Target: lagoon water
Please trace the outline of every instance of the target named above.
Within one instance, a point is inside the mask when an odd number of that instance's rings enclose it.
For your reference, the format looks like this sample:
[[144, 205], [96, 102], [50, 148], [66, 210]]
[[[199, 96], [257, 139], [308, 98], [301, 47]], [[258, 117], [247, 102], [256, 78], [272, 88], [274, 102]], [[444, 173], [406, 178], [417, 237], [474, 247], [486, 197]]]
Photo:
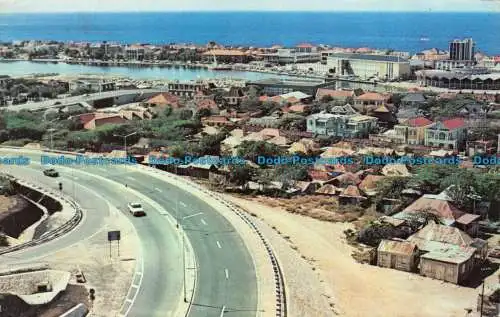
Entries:
[[0, 75], [21, 76], [36, 73], [55, 73], [63, 75], [70, 75], [93, 74], [108, 76], [113, 75], [129, 77], [135, 79], [151, 79], [174, 80], [190, 80], [214, 78], [228, 78], [252, 80], [256, 80], [266, 78], [287, 78], [287, 76], [282, 76], [273, 74], [253, 72], [231, 71], [214, 71], [206, 69], [193, 69], [169, 67], [162, 67], [114, 66], [107, 66], [107, 67], [60, 63], [32, 62], [27, 61], [5, 62], [0, 61]]

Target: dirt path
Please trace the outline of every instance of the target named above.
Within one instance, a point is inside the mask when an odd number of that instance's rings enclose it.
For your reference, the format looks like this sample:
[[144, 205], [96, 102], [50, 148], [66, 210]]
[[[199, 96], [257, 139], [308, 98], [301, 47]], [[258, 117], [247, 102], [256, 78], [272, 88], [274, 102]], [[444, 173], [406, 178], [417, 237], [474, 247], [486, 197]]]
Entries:
[[[345, 242], [343, 231], [352, 226], [349, 224], [324, 222], [295, 214], [291, 214], [277, 208], [272, 208], [253, 201], [231, 197], [230, 199], [261, 219], [270, 226], [276, 228], [289, 244], [302, 255], [301, 261], [307, 263], [317, 271], [317, 278], [323, 289], [317, 289], [314, 297], [321, 296], [331, 298], [335, 305], [335, 309], [340, 316], [357, 317], [464, 317], [466, 308], [475, 308], [477, 295], [479, 290], [461, 287], [413, 274], [356, 263], [350, 255], [354, 249]], [[280, 252], [281, 262], [297, 260], [289, 258], [289, 254]], [[295, 293], [311, 291], [298, 285], [289, 285], [289, 287], [298, 287]], [[289, 272], [285, 270], [285, 274], [301, 274], [301, 272]], [[292, 275], [295, 280], [301, 277]], [[303, 294], [302, 298], [309, 298]], [[309, 313], [308, 316], [317, 316]]]

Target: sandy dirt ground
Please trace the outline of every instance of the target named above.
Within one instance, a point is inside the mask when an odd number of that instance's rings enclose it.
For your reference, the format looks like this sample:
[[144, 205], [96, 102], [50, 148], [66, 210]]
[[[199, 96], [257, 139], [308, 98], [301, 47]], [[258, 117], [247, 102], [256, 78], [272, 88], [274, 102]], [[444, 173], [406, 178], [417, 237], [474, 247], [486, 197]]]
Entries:
[[15, 201], [10, 198], [3, 195], [0, 195], [0, 213], [4, 212], [9, 210], [15, 202]]
[[[94, 288], [96, 292], [96, 298], [92, 312], [94, 317], [106, 317], [117, 316], [129, 289], [139, 249], [139, 240], [130, 222], [123, 217], [112, 216], [105, 220], [107, 225], [92, 237], [68, 248], [40, 260], [49, 264], [53, 269], [65, 270], [75, 273], [79, 270], [83, 271], [87, 280], [85, 284], [88, 289]], [[120, 256], [118, 256], [117, 243], [112, 246], [111, 259], [107, 234], [108, 230], [121, 230]], [[72, 283], [76, 283], [73, 276]]]
[[[466, 317], [465, 308], [475, 308], [477, 296], [481, 289], [466, 288], [413, 274], [356, 263], [350, 256], [354, 248], [346, 243], [343, 231], [353, 226], [351, 224], [326, 222], [287, 212], [278, 208], [273, 208], [254, 201], [226, 196], [246, 210], [255, 215], [281, 235], [282, 239], [287, 241], [290, 249], [296, 250], [300, 255], [301, 264], [287, 252], [279, 252], [280, 262], [292, 264], [285, 267], [285, 276], [297, 280], [303, 280], [307, 283], [289, 283], [289, 300], [293, 301], [302, 300], [292, 305], [307, 307], [317, 307], [307, 302], [310, 298], [327, 297], [337, 315], [349, 317]], [[313, 289], [305, 286], [312, 283], [310, 274], [303, 275], [303, 270], [293, 270], [293, 266], [300, 267], [305, 263], [309, 264], [310, 268], [316, 271], [316, 278], [321, 288]], [[487, 285], [498, 281], [498, 273], [488, 278]], [[310, 310], [300, 316], [322, 316]], [[304, 294], [306, 292], [316, 293], [312, 296]], [[296, 298], [290, 297], [290, 293], [296, 294]]]

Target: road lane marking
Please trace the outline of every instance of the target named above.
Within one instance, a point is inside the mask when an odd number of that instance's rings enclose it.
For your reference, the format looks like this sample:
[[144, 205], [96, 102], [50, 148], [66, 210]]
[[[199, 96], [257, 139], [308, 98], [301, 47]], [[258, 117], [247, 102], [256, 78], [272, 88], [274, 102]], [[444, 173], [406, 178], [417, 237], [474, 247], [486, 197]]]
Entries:
[[223, 248], [222, 247], [219, 241], [216, 241], [216, 243], [219, 249]]
[[221, 312], [220, 317], [223, 317], [224, 314], [226, 309], [226, 306], [223, 306]]
[[180, 201], [179, 204], [183, 207], [187, 207], [187, 206], [184, 202]]
[[161, 193], [162, 191], [158, 188], [154, 188], [154, 190]]
[[130, 287], [135, 288], [139, 288], [140, 286], [141, 285], [134, 284]]
[[187, 216], [183, 217], [182, 220], [190, 218], [203, 214], [203, 212], [201, 212]]
[[203, 219], [201, 219], [201, 221], [203, 225], [207, 225], [206, 221]]
[[126, 176], [126, 178], [132, 180], [136, 180], [134, 178], [130, 176]]
[[229, 272], [227, 268], [225, 270], [225, 275], [226, 279], [229, 279]]
[[134, 301], [128, 298], [124, 301], [126, 302], [131, 303]]

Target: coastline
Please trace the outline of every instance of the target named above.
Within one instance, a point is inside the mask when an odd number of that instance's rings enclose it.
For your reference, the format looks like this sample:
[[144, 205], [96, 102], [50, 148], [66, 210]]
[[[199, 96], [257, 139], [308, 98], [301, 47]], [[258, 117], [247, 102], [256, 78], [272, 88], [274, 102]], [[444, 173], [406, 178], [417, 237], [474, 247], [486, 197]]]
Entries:
[[[232, 68], [223, 70], [217, 69], [211, 69], [211, 65], [199, 63], [175, 62], [169, 62], [161, 61], [155, 62], [133, 61], [97, 61], [93, 60], [71, 61], [59, 59], [40, 59], [4, 58], [0, 58], [0, 64], [5, 63], [15, 63], [20, 62], [38, 64], [56, 64], [75, 65], [87, 67], [112, 68], [117, 67], [129, 69], [149, 69], [153, 68], [164, 69], [175, 69], [198, 70], [221, 73], [222, 74], [226, 72], [230, 76], [232, 72], [247, 73], [256, 73], [287, 77], [298, 79], [314, 79], [322, 80], [326, 77], [315, 73], [306, 74], [296, 73], [284, 70], [279, 70], [265, 69], [261, 67], [256, 67], [246, 64], [227, 64], [223, 66], [229, 66]], [[106, 77], [110, 76], [129, 77], [118, 74], [106, 74]], [[34, 72], [19, 77], [36, 75], [38, 73]], [[18, 77], [15, 75], [1, 72], [0, 74]], [[57, 73], [59, 75], [70, 75], [68, 74], [63, 74]], [[88, 74], [96, 74], [91, 72]], [[54, 75], [55, 73], [49, 72]]]

